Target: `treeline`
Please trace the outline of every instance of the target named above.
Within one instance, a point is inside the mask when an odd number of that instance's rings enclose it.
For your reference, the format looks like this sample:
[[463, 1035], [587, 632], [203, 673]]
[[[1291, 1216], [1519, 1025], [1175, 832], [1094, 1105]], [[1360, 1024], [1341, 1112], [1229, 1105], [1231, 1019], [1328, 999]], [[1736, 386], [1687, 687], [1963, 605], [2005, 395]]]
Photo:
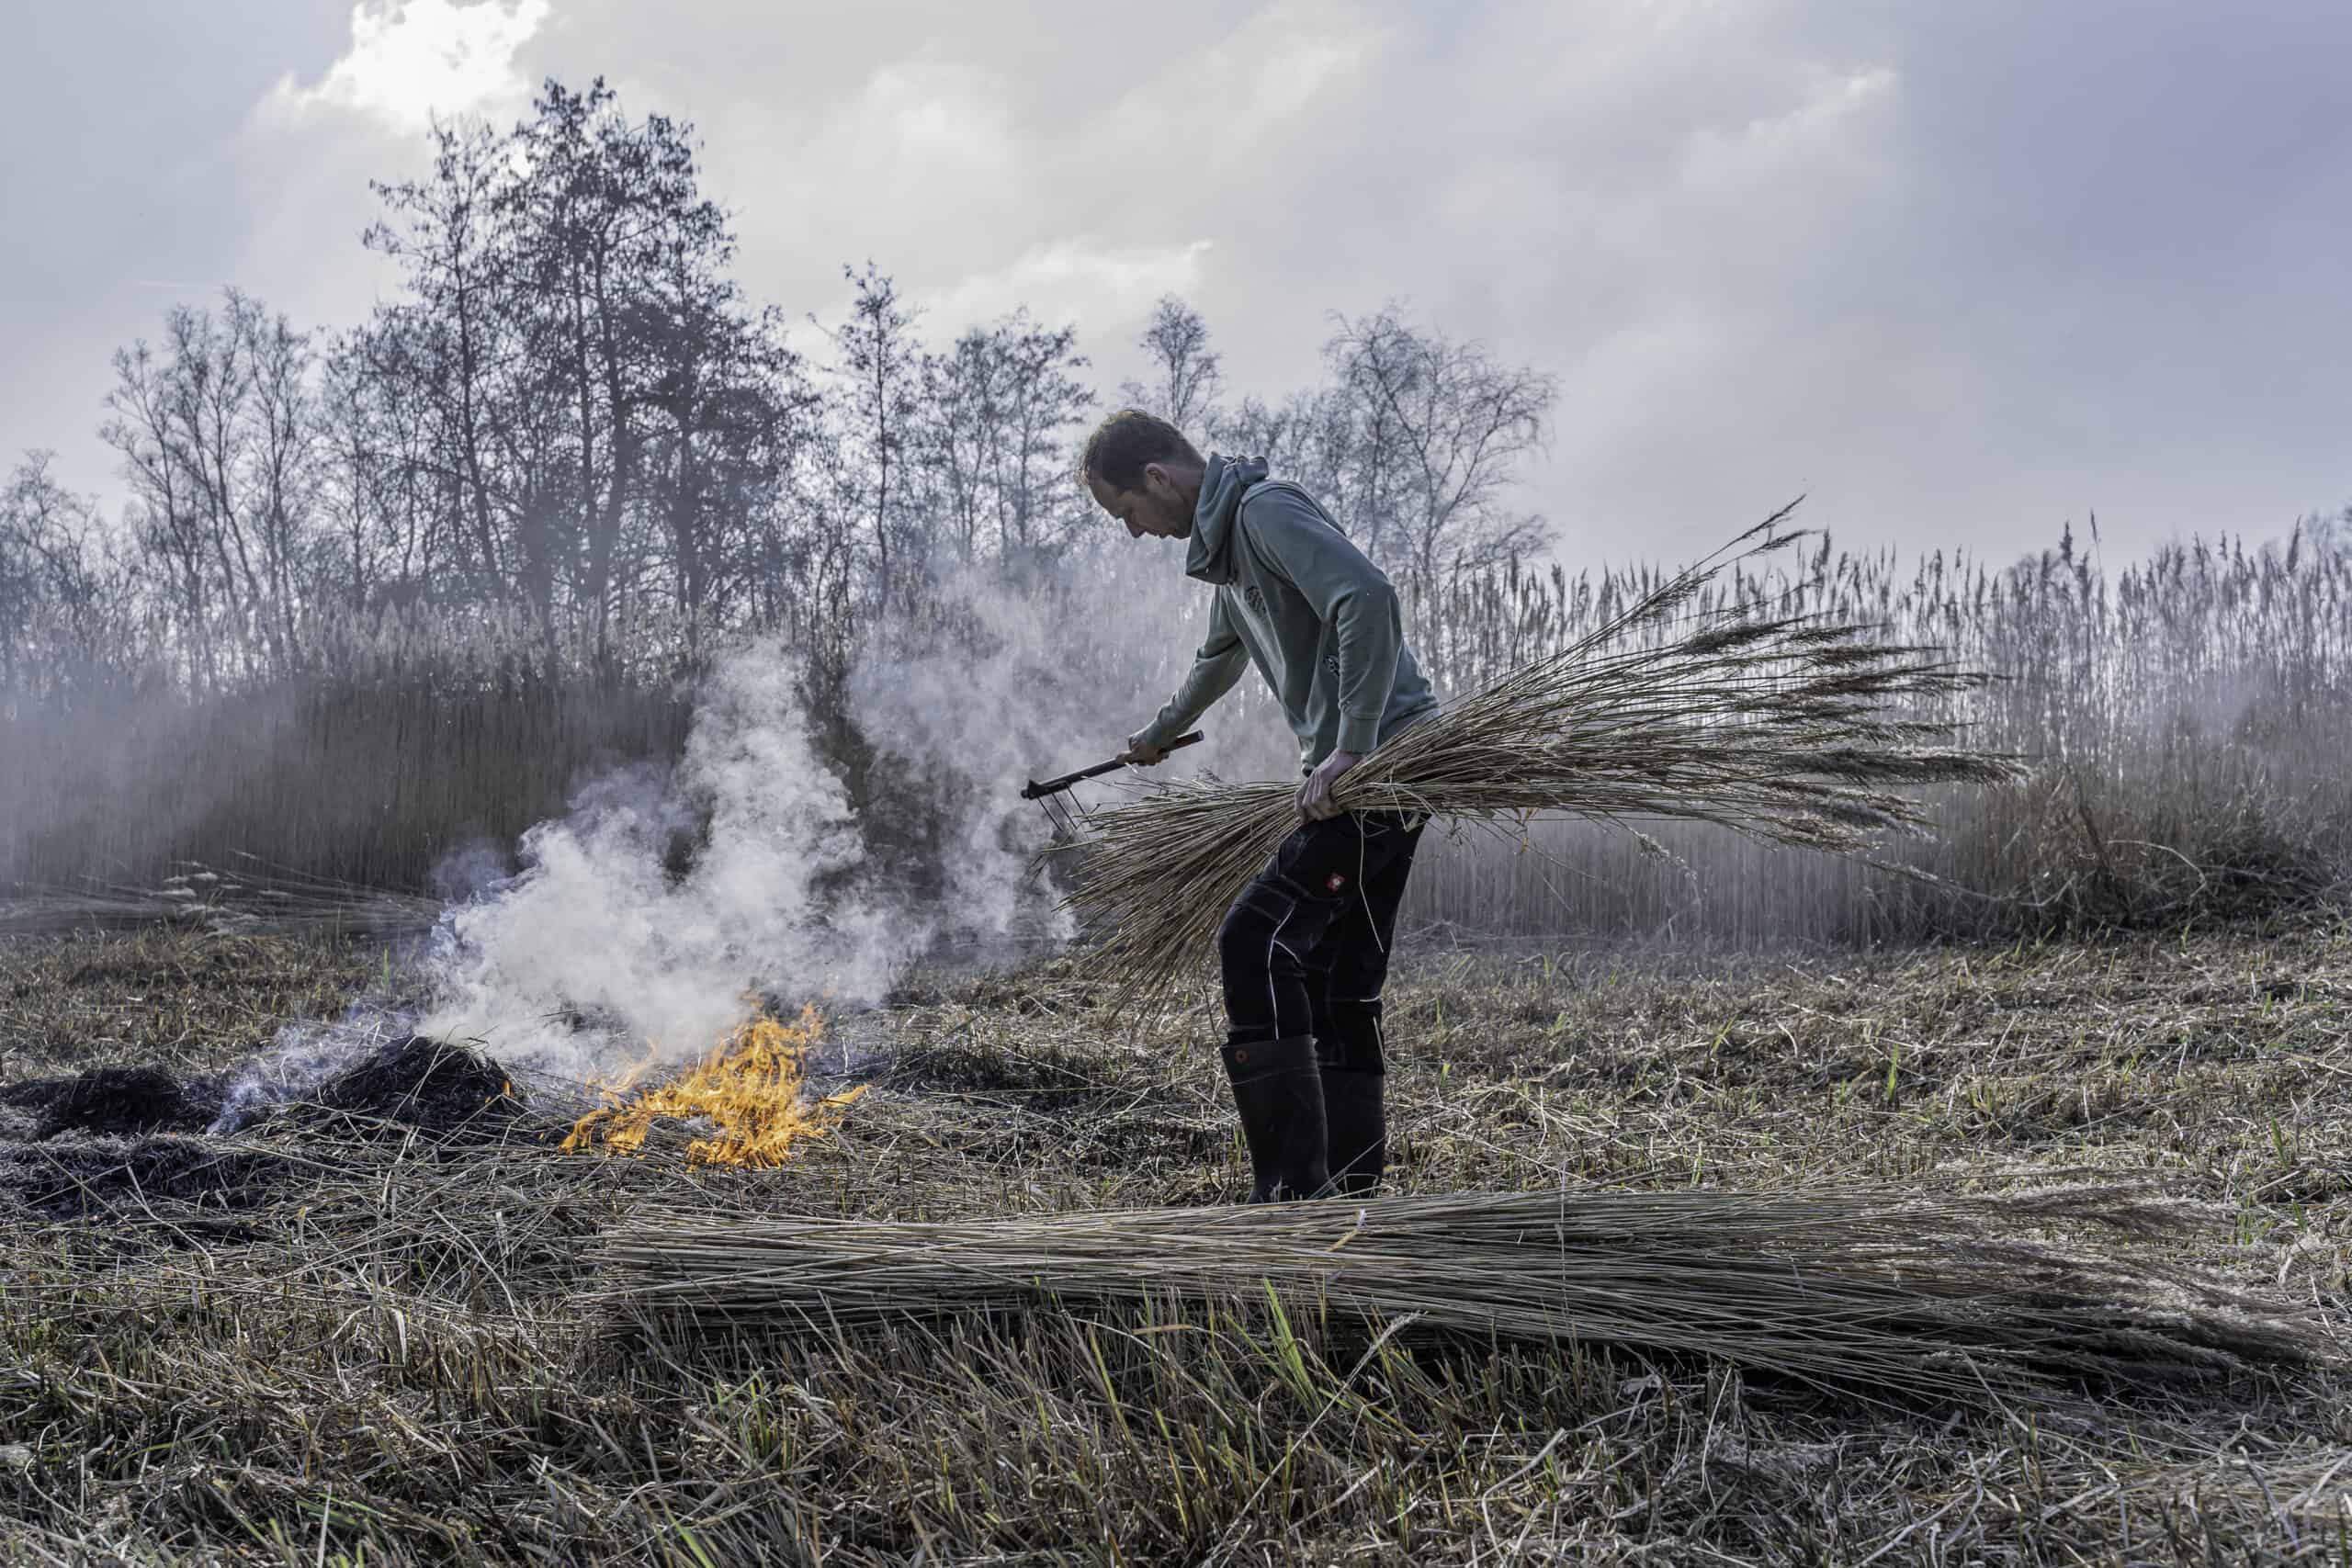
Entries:
[[[655, 678], [698, 666], [714, 636], [780, 630], [820, 663], [838, 669], [876, 620], [922, 615], [943, 580], [1040, 581], [1109, 536], [1073, 476], [1075, 445], [1106, 403], [1073, 329], [1021, 311], [934, 344], [888, 274], [845, 267], [848, 303], [814, 356], [795, 351], [785, 310], [745, 293], [728, 214], [704, 193], [691, 127], [661, 114], [632, 118], [601, 81], [580, 93], [550, 81], [520, 125], [443, 127], [426, 173], [374, 186], [381, 209], [363, 242], [396, 266], [401, 288], [366, 321], [343, 329], [299, 326], [245, 292], [172, 309], [158, 337], [118, 351], [103, 430], [130, 492], [119, 528], [56, 483], [38, 453], [16, 469], [0, 515], [0, 679], [20, 690], [134, 673], [204, 692], [310, 674]], [[1325, 383], [1283, 400], [1230, 399], [1204, 321], [1171, 297], [1144, 328], [1153, 378], [1114, 395], [1163, 412], [1218, 446], [1261, 452], [1327, 495], [1369, 551], [1418, 591], [1543, 546], [1545, 527], [1510, 504], [1514, 466], [1543, 434], [1553, 383], [1387, 310], [1335, 321]]]

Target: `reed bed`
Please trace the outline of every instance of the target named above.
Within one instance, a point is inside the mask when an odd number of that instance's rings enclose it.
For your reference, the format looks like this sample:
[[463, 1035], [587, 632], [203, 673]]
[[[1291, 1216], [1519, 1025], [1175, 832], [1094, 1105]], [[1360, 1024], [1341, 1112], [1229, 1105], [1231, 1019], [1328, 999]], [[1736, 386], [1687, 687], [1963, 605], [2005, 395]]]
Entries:
[[[759, 1323], [833, 1325], [1049, 1303], [1245, 1300], [1265, 1288], [1350, 1317], [1510, 1340], [1595, 1343], [1725, 1360], [1817, 1385], [1934, 1398], [2057, 1392], [2069, 1382], [2179, 1388], [2314, 1358], [2318, 1336], [2221, 1291], [2101, 1253], [2031, 1246], [2016, 1239], [2022, 1227], [2100, 1216], [2115, 1193], [1943, 1205], [1894, 1197], [1539, 1191], [1393, 1197], [1356, 1205], [1328, 1201], [1211, 1210], [1161, 1208], [943, 1223], [790, 1218], [683, 1221], [672, 1213], [643, 1213], [607, 1239], [603, 1259], [628, 1278], [616, 1295], [645, 1303], [672, 1329], [725, 1336]], [[2126, 1201], [2107, 1216], [2143, 1222], [2145, 1211]]]
[[[2352, 535], [2328, 523], [2268, 544], [2196, 541], [2105, 564], [2072, 541], [2018, 564], [1947, 550], [1785, 553], [1717, 577], [1683, 613], [1704, 616], [1733, 604], [1883, 628], [1885, 640], [1934, 646], [1994, 680], [1955, 690], [1928, 715], [1964, 727], [1972, 750], [2032, 758], [2035, 776], [2017, 787], [1928, 789], [1935, 834], [1890, 841], [1881, 855], [1936, 878], [1887, 876], [1860, 857], [1819, 855], [1688, 822], [1654, 829], [1668, 856], [1577, 816], [1429, 848], [1404, 919], [1483, 935], [1632, 937], [1759, 947], [2027, 934], [2263, 913], [2341, 895], [2352, 860]], [[506, 633], [427, 616], [375, 661], [356, 649], [345, 672], [246, 678], [221, 689], [28, 669], [0, 697], [0, 882], [154, 881], [190, 859], [219, 864], [247, 850], [316, 874], [423, 893], [446, 855], [479, 841], [502, 851], [534, 822], [562, 814], [570, 789], [610, 767], [674, 761], [691, 716], [653, 628], [619, 625], [624, 675], [615, 682], [566, 661], [523, 682]], [[880, 671], [910, 648], [970, 662], [969, 693], [994, 703], [1001, 746], [953, 770], [853, 767], [872, 821], [906, 824], [915, 805], [941, 822], [887, 848], [935, 874], [939, 847], [1033, 814], [1000, 786], [1102, 752], [1162, 701], [1197, 645], [1207, 598], [1153, 551], [1116, 548], [1078, 556], [1010, 596], [1021, 624], [1052, 627], [1048, 648], [1010, 661], [996, 634], [925, 607], [860, 647], [859, 660]], [[1442, 693], [1474, 693], [1612, 624], [1663, 580], [1643, 565], [1588, 566], [1606, 541], [1571, 538], [1563, 567], [1528, 563], [1420, 584], [1405, 608], [1411, 646]], [[1225, 697], [1186, 762], [1235, 780], [1282, 776], [1295, 756], [1272, 694], [1253, 679]], [[836, 739], [856, 730], [839, 682], [808, 691], [810, 720]], [[839, 639], [817, 619], [771, 631], [814, 669]], [[118, 651], [142, 670], [171, 652], [131, 638]]]
[[[1928, 646], [1880, 640], [1869, 625], [1811, 614], [1774, 614], [1756, 596], [1685, 615], [1722, 573], [1793, 546], [1804, 534], [1779, 532], [1786, 508], [1707, 559], [1661, 581], [1597, 628], [1401, 732], [1342, 777], [1332, 796], [1344, 808], [1406, 812], [1521, 833], [1537, 815], [1569, 814], [1613, 823], [1673, 820], [1711, 824], [1762, 841], [1833, 852], [1865, 851], [1888, 833], [1923, 833], [1930, 815], [1906, 789], [1933, 784], [1996, 784], [2021, 776], [2018, 760], [1956, 746], [1954, 726], [1923, 715], [1984, 681]], [[1093, 813], [1067, 904], [1097, 938], [1091, 964], [1101, 978], [1144, 992], [1175, 983], [1208, 954], [1219, 921], [1234, 897], [1298, 823], [1292, 783], [1228, 784], [1210, 776], [1157, 790], [1130, 805]]]

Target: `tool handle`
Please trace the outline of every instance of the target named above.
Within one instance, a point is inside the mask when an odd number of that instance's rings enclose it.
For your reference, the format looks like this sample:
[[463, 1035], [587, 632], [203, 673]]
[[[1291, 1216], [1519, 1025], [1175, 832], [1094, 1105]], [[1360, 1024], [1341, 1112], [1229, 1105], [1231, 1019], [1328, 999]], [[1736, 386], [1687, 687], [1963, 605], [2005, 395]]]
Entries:
[[[1204, 738], [1204, 732], [1195, 730], [1171, 740], [1162, 749], [1164, 752], [1170, 753], [1201, 741]], [[1125, 764], [1121, 760], [1114, 759], [1071, 776], [1073, 780], [1089, 778], [1110, 772]]]
[[[1125, 764], [1120, 759], [1114, 759], [1089, 768], [1041, 783], [1032, 781], [1022, 793], [1024, 799], [1034, 799], [1064, 790], [1078, 783], [1110, 773]], [[1172, 740], [1163, 750], [1170, 752], [1199, 742], [1204, 738], [1203, 732], [1195, 730]]]

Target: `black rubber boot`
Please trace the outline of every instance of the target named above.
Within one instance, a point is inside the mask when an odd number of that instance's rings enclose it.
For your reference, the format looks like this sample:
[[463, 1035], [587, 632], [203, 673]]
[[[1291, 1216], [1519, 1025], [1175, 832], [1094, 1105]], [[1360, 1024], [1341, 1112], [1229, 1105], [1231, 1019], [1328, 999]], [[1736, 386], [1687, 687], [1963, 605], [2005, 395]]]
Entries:
[[1385, 1137], [1384, 1099], [1385, 1073], [1323, 1068], [1320, 1075], [1328, 1133], [1327, 1156], [1333, 1196], [1370, 1197], [1377, 1191], [1385, 1172]]
[[1320, 1075], [1311, 1037], [1302, 1036], [1271, 1042], [1223, 1047], [1221, 1053], [1252, 1163], [1254, 1179], [1250, 1202], [1294, 1201], [1320, 1196], [1328, 1184], [1326, 1113]]

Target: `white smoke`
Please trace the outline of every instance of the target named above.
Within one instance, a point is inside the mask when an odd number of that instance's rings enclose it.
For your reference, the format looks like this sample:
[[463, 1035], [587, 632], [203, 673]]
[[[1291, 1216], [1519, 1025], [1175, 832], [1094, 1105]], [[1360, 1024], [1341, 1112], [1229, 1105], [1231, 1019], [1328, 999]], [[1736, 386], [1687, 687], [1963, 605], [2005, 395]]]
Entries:
[[[764, 990], [804, 998], [873, 1000], [927, 939], [925, 926], [854, 890], [867, 854], [845, 784], [817, 757], [797, 690], [797, 667], [772, 647], [755, 646], [724, 661], [702, 692], [682, 761], [669, 777], [642, 771], [614, 775], [581, 794], [568, 817], [534, 827], [522, 840], [525, 871], [444, 918], [429, 961], [441, 999], [419, 1026], [437, 1038], [479, 1040], [501, 1058], [545, 1066], [592, 1066], [594, 1047], [611, 1039], [673, 1059], [708, 1049]], [[671, 843], [700, 819], [707, 825], [688, 869], [673, 876], [665, 863]]]
[[939, 880], [928, 917], [940, 935], [971, 944], [996, 939], [1034, 946], [1068, 938], [1069, 923], [1042, 897], [1032, 866], [1045, 818], [1019, 792], [1028, 778], [1101, 760], [1116, 750], [1123, 732], [1099, 712], [1106, 706], [1100, 684], [1072, 678], [1070, 627], [1061, 608], [1038, 601], [982, 592], [956, 604], [964, 622], [954, 639], [920, 642], [862, 660], [853, 672], [848, 692], [849, 712], [863, 732], [893, 753], [949, 808], [936, 818], [943, 837], [933, 848]]
[[[918, 958], [1009, 958], [1066, 941], [1069, 926], [1034, 863], [1048, 825], [1019, 792], [1024, 780], [1100, 761], [1150, 717], [1188, 663], [1205, 593], [1156, 562], [1087, 563], [1052, 589], [1023, 595], [991, 581], [944, 595], [953, 626], [885, 626], [861, 650], [843, 693], [847, 716], [872, 756], [857, 793], [817, 749], [796, 658], [767, 642], [725, 657], [699, 693], [687, 743], [677, 767], [622, 769], [579, 791], [568, 814], [524, 835], [519, 875], [493, 878], [478, 849], [454, 882], [472, 894], [444, 915], [424, 959], [434, 1004], [415, 1027], [434, 1038], [476, 1041], [513, 1068], [575, 1080], [645, 1055], [680, 1061], [704, 1053], [761, 1002], [876, 1003]], [[1244, 724], [1253, 704], [1235, 700], [1191, 763], [1229, 763], [1282, 748], [1279, 725]]]
[[[1176, 556], [1125, 552], [1066, 564], [1054, 585], [1023, 594], [984, 578], [939, 589], [953, 635], [926, 637], [901, 629], [888, 647], [870, 647], [851, 673], [848, 711], [863, 733], [904, 761], [937, 803], [941, 838], [926, 851], [939, 873], [922, 916], [936, 937], [989, 953], [1030, 951], [1068, 940], [1072, 926], [1043, 890], [1031, 865], [1046, 836], [1044, 815], [1019, 793], [1029, 778], [1063, 773], [1117, 754], [1127, 736], [1151, 720], [1187, 670], [1205, 624], [1208, 590], [1182, 577]], [[1160, 771], [1117, 773], [1079, 787], [1080, 804], [1104, 805], [1147, 784], [1205, 767], [1252, 777], [1294, 766], [1295, 745], [1254, 676], [1204, 721], [1210, 739]]]
[[408, 1012], [375, 998], [362, 998], [336, 1020], [300, 1019], [281, 1025], [269, 1046], [241, 1064], [222, 1086], [221, 1107], [208, 1130], [215, 1134], [234, 1133], [254, 1114], [268, 1105], [298, 1098], [372, 1051], [396, 1043], [413, 1032]]

